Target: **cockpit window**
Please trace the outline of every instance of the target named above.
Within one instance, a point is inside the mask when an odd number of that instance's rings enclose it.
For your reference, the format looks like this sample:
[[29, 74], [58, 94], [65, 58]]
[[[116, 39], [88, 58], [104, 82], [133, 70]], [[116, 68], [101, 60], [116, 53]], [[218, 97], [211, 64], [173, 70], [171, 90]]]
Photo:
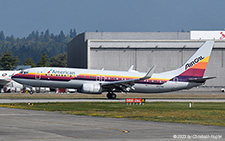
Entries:
[[20, 73], [23, 74], [28, 74], [28, 71], [25, 71], [21, 70]]

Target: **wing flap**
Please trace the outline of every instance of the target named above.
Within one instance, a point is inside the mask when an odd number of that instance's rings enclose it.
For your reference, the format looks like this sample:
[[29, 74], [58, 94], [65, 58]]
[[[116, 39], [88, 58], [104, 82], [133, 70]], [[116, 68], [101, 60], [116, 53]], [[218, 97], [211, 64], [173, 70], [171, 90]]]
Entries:
[[155, 66], [153, 66], [146, 74], [145, 76], [137, 79], [133, 79], [120, 81], [113, 81], [115, 82], [102, 83], [101, 85], [103, 89], [114, 91], [112, 90], [115, 89], [122, 91], [129, 91], [135, 88], [132, 87], [136, 81], [137, 83], [138, 81], [147, 79], [151, 78], [152, 74], [153, 75], [155, 68]]

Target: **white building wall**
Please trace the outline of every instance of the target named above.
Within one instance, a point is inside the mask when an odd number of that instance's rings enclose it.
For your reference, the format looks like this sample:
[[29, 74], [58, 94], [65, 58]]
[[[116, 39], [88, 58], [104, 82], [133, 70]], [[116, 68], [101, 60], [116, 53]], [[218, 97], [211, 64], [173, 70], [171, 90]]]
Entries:
[[193, 40], [199, 40], [203, 39], [204, 40], [209, 39], [224, 40], [225, 40], [225, 31], [191, 31], [190, 34], [190, 39]]

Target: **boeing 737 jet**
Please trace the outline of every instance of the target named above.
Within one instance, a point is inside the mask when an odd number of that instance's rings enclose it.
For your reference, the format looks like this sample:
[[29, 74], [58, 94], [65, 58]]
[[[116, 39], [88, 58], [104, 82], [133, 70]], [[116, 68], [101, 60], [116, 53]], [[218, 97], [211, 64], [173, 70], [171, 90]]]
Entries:
[[108, 92], [107, 97], [110, 99], [115, 99], [116, 97], [115, 92], [125, 92], [148, 93], [157, 93], [175, 91], [185, 89], [189, 89], [203, 84], [207, 79], [211, 79], [216, 77], [204, 77], [204, 73], [215, 41], [206, 41], [181, 67], [175, 70], [170, 71], [161, 73], [153, 73], [155, 68], [156, 67], [152, 67], [147, 73], [141, 73], [134, 71], [128, 70], [130, 71], [109, 71], [105, 70], [81, 69], [69, 68], [47, 67], [43, 67], [31, 68], [20, 72], [20, 73], [13, 76], [12, 79], [24, 85], [36, 87], [66, 88], [78, 89], [76, 90], [82, 93], [97, 94], [101, 94], [104, 92]]

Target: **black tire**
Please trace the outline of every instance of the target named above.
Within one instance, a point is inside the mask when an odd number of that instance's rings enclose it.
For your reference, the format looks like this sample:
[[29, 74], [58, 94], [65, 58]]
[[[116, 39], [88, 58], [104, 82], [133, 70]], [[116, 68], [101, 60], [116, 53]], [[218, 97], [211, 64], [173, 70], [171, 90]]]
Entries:
[[108, 99], [112, 99], [112, 96], [111, 95], [113, 94], [109, 93], [108, 92], [107, 97]]
[[117, 95], [116, 97], [116, 94], [113, 93], [111, 96], [111, 99], [116, 99]]
[[116, 99], [117, 96], [115, 96], [117, 95], [112, 92], [108, 92], [107, 97], [109, 99]]
[[34, 92], [33, 91], [29, 91], [30, 94], [32, 95]]

